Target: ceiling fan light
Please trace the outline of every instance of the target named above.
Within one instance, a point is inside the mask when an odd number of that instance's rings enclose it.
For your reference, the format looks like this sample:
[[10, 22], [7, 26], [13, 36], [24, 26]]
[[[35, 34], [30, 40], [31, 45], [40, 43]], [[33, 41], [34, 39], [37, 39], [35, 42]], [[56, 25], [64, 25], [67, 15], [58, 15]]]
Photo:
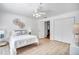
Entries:
[[46, 14], [47, 13], [43, 12], [42, 8], [42, 4], [40, 2], [40, 6], [36, 9], [34, 10], [33, 15], [33, 16], [37, 18], [46, 16]]

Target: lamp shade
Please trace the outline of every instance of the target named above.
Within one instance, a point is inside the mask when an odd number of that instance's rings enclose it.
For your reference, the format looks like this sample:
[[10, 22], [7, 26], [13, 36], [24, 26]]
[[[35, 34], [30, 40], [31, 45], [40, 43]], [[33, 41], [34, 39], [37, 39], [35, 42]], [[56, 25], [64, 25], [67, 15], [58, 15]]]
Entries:
[[75, 23], [77, 24], [74, 24], [74, 31], [75, 33], [79, 32], [79, 23]]

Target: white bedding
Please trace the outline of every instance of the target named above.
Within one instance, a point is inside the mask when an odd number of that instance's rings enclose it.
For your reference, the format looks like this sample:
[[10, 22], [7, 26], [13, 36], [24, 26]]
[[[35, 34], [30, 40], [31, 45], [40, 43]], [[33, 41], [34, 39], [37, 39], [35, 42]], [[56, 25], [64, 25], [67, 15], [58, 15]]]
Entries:
[[33, 35], [21, 35], [19, 36], [13, 36], [11, 37], [9, 42], [10, 44], [10, 54], [14, 54], [13, 55], [17, 53], [16, 48], [19, 48], [33, 43], [39, 43], [37, 36]]

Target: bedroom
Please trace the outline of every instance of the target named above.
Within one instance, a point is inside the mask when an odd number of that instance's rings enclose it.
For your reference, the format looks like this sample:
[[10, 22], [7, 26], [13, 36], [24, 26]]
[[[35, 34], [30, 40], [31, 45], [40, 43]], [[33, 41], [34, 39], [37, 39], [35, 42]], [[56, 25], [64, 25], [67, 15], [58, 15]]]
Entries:
[[[79, 54], [79, 47], [77, 46], [79, 43], [79, 41], [77, 41], [77, 45], [73, 45], [75, 44], [73, 38], [75, 39], [74, 36], [73, 30], [74, 22], [75, 24], [79, 22], [78, 18], [79, 14], [79, 7], [78, 9], [79, 4], [77, 3], [0, 3], [0, 40], [3, 40], [0, 42], [2, 46], [0, 48], [0, 54], [7, 55], [5, 54], [10, 54], [10, 53], [14, 55], [15, 54], [21, 54], [25, 55], [29, 54], [44, 55], [63, 55], [64, 53], [64, 55], [68, 54], [66, 55], [73, 54]], [[31, 41], [29, 41], [25, 42], [25, 40], [20, 42], [21, 43], [17, 43], [18, 47], [20, 45], [21, 47], [22, 48], [14, 49], [16, 48], [14, 43], [13, 41], [14, 40], [10, 41], [11, 37], [13, 39], [15, 39], [17, 38], [14, 38], [14, 34], [16, 34], [13, 32], [17, 32], [17, 35], [20, 35], [20, 38], [28, 39]], [[46, 21], [50, 21], [50, 39], [48, 38], [46, 38], [46, 31], [47, 29], [45, 27], [45, 22], [48, 22]], [[26, 36], [24, 37], [23, 37], [19, 34], [25, 34], [26, 32]], [[38, 44], [33, 44], [30, 43], [36, 43]], [[21, 39], [18, 39], [18, 36], [17, 39], [17, 40], [19, 40]], [[30, 40], [32, 39], [30, 38], [34, 39], [35, 40]], [[22, 43], [23, 45], [22, 47], [21, 45]], [[69, 48], [70, 46], [71, 48], [71, 49]], [[32, 45], [28, 45], [30, 44], [31, 44]], [[27, 35], [28, 37], [26, 37]], [[31, 42], [29, 43], [27, 42]], [[12, 45], [13, 43], [14, 45]], [[18, 33], [19, 32], [21, 33]], [[28, 35], [29, 33], [29, 36]], [[7, 42], [9, 43], [6, 43]], [[7, 48], [8, 47], [10, 48]]]

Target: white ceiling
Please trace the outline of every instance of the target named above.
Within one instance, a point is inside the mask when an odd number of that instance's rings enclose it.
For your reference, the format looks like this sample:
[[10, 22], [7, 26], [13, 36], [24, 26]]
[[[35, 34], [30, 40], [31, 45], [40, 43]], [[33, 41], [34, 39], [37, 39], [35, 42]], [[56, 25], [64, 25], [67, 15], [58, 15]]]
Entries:
[[[36, 9], [39, 5], [39, 3], [0, 3], [0, 10], [3, 11], [9, 12], [12, 13], [24, 15], [30, 18], [33, 18], [32, 14], [34, 9]], [[42, 4], [43, 8], [42, 10], [46, 12], [47, 13], [47, 17], [50, 17], [51, 16], [60, 14], [68, 12], [73, 11], [79, 10], [79, 4], [77, 3], [44, 3]]]

